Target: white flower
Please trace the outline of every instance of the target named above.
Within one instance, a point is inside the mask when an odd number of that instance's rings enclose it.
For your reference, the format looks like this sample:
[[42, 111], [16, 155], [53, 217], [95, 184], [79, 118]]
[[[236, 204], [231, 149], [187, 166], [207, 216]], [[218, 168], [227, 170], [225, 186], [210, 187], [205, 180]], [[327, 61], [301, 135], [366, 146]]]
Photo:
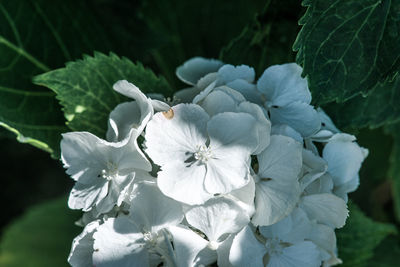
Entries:
[[315, 109], [310, 104], [311, 100], [311, 96], [306, 79], [301, 77], [302, 68], [293, 62], [288, 64], [276, 65], [267, 68], [257, 82], [257, 88], [262, 94], [264, 98], [264, 106], [270, 113], [272, 124], [286, 124], [300, 133], [304, 138], [312, 135], [318, 131], [321, 125], [319, 116]]
[[347, 201], [347, 193], [352, 192], [357, 189], [359, 182], [359, 177], [358, 173], [364, 160], [368, 154], [368, 150], [361, 147], [355, 142], [355, 137], [347, 134], [337, 133], [331, 137], [329, 141], [325, 146], [323, 150], [323, 157], [328, 163], [328, 172], [331, 174], [335, 188], [334, 191], [337, 195]]
[[217, 88], [212, 88], [213, 90], [209, 92], [206, 90], [201, 94], [199, 98], [193, 100], [193, 102], [200, 105], [211, 117], [217, 114], [225, 112], [238, 112], [247, 113], [254, 117], [257, 121], [258, 147], [252, 154], [259, 154], [269, 145], [269, 137], [271, 129], [271, 124], [265, 115], [262, 108], [255, 104], [247, 101], [239, 92], [226, 86], [222, 86]]
[[258, 225], [270, 225], [280, 220], [288, 215], [293, 209], [297, 203], [300, 196], [300, 189], [298, 179], [302, 165], [302, 145], [296, 141], [289, 137], [272, 134], [270, 144], [261, 154], [257, 156], [258, 160], [259, 168], [257, 175], [255, 175], [256, 188], [255, 203], [256, 211], [252, 219], [253, 224]]
[[218, 70], [223, 64], [221, 61], [213, 59], [207, 59], [200, 57], [194, 57], [187, 61], [182, 65], [177, 68], [176, 73], [177, 77], [182, 81], [190, 85], [196, 85], [199, 80], [203, 77], [210, 73], [217, 72]]
[[181, 205], [177, 202], [164, 196], [159, 190], [156, 185], [147, 182], [143, 182], [138, 186], [131, 207], [129, 216], [120, 216], [116, 218], [110, 218], [97, 228], [97, 230], [93, 235], [94, 240], [93, 265], [98, 266], [156, 266], [163, 262], [170, 264], [174, 261], [174, 257], [168, 234], [165, 229], [170, 226], [178, 225], [183, 220], [183, 215]]
[[242, 231], [237, 234], [233, 241], [229, 256], [229, 260], [232, 266], [266, 266], [273, 267], [277, 266], [300, 267], [317, 267], [321, 265], [322, 258], [320, 249], [312, 242], [306, 240], [312, 230], [311, 225], [306, 215], [300, 210], [296, 209], [289, 216], [277, 223], [270, 226], [264, 226], [259, 228], [261, 234], [256, 238], [250, 226], [246, 226]]
[[148, 98], [134, 85], [124, 80], [116, 82], [113, 86], [114, 90], [122, 94], [135, 100], [132, 102], [127, 102], [120, 104], [111, 112], [108, 124], [107, 139], [108, 141], [113, 142], [121, 141], [126, 138], [132, 129], [136, 129], [136, 134], [140, 135], [147, 123], [152, 117], [154, 112], [152, 104], [152, 100]]
[[170, 114], [162, 113], [157, 113], [149, 123], [146, 130], [146, 151], [155, 163], [161, 166], [161, 170], [158, 174], [158, 185], [163, 193], [177, 200], [190, 204], [201, 204], [216, 194], [224, 194], [244, 186], [248, 183], [248, 177], [250, 161], [250, 154], [258, 148], [257, 123], [253, 116], [245, 113], [233, 113], [229, 112], [218, 114], [210, 119], [208, 114], [200, 107], [194, 104], [180, 104], [171, 108]]
[[170, 227], [170, 231], [173, 237], [176, 248], [177, 261], [184, 266], [192, 266], [196, 257], [198, 256], [201, 250], [203, 254], [203, 259], [205, 256], [210, 261], [221, 260], [220, 248], [231, 234], [237, 233], [248, 223], [250, 219], [241, 207], [232, 200], [224, 197], [217, 198], [208, 200], [205, 204], [191, 208], [186, 214], [186, 220], [190, 225], [203, 233], [207, 237], [207, 241], [191, 230], [180, 227]]
[[108, 212], [118, 201], [119, 196], [114, 191], [123, 191], [126, 187], [130, 185], [135, 176], [135, 170], [151, 171], [151, 165], [139, 148], [136, 141], [136, 133], [133, 128], [127, 138], [122, 141], [114, 143], [107, 142], [88, 132], [73, 132], [64, 134], [61, 143], [62, 162], [67, 170], [66, 172], [77, 182], [71, 192], [68, 202], [69, 207], [73, 209], [81, 209], [87, 212], [95, 206], [100, 213]]
[[93, 266], [92, 256], [93, 250], [93, 244], [94, 242], [93, 235], [100, 223], [99, 221], [93, 221], [86, 226], [80, 235], [77, 236], [73, 241], [71, 251], [68, 257], [68, 262], [71, 266], [76, 267], [80, 267]]

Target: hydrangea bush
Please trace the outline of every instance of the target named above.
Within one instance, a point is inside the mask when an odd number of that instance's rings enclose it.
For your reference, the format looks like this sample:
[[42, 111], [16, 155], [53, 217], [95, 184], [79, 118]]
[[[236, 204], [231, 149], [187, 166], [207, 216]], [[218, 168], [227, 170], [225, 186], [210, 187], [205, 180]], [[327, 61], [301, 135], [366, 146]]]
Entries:
[[358, 145], [354, 136], [340, 131], [324, 111], [311, 105], [311, 96], [306, 79], [301, 77], [302, 68], [295, 63], [269, 66], [256, 81], [254, 68], [245, 65], [233, 66], [220, 61], [197, 57], [189, 60], [177, 69], [176, 74], [188, 87], [176, 92], [171, 100], [159, 94], [144, 94], [138, 87], [126, 80], [117, 81], [112, 89], [132, 100], [120, 104], [109, 114], [106, 141], [89, 132], [66, 132], [61, 142], [61, 157], [67, 172], [76, 182], [69, 196], [68, 204], [71, 209], [78, 209], [85, 212], [78, 222], [85, 229], [74, 239], [68, 262], [73, 266], [263, 266], [332, 266], [342, 262], [337, 252], [335, 230], [344, 226], [348, 215], [348, 193], [355, 191], [359, 184], [359, 169], [369, 151]]
[[[0, 266], [180, 266], [331, 266], [337, 264], [344, 267], [398, 267], [400, 208], [400, 59], [397, 46], [400, 42], [400, 0], [254, 0], [213, 1], [209, 0], [86, 0], [14, 0], [0, 2], [0, 134], [2, 156], [1, 199], [4, 207], [0, 225]], [[18, 149], [10, 138], [32, 145], [49, 153], [44, 155], [39, 151]], [[40, 160], [50, 156], [56, 160], [52, 164]], [[23, 210], [28, 212], [20, 218], [14, 217]]]

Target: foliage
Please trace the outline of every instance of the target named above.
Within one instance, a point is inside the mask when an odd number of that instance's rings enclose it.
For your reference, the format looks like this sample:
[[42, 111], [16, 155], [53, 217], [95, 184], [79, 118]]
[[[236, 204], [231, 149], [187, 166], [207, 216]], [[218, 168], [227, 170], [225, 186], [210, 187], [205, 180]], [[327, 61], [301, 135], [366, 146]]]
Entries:
[[68, 266], [66, 259], [68, 256], [72, 239], [82, 230], [73, 224], [79, 217], [79, 213], [68, 209], [66, 202], [66, 198], [63, 197], [49, 202], [31, 207], [27, 213], [25, 214], [6, 229], [0, 244], [0, 266], [8, 267], [27, 266], [39, 266], [44, 267], [49, 266]]
[[[59, 157], [60, 133], [73, 130], [88, 131], [104, 137], [108, 114], [118, 104], [128, 99], [112, 91], [112, 84], [119, 79], [127, 79], [146, 92], [158, 92], [168, 96], [181, 86], [174, 74], [176, 66], [193, 56], [218, 57], [227, 63], [253, 65], [260, 76], [266, 67], [295, 60], [303, 67], [303, 75], [307, 77], [313, 96], [314, 105], [323, 107], [340, 129], [360, 133], [359, 143], [370, 149], [370, 156], [361, 172], [361, 189], [354, 194], [348, 224], [338, 234], [339, 253], [346, 266], [395, 266], [397, 257], [392, 256], [400, 251], [399, 238], [395, 236], [385, 237], [396, 232], [393, 226], [372, 221], [377, 219], [392, 223], [400, 222], [400, 77], [400, 54], [397, 47], [400, 42], [400, 0], [303, 0], [303, 10], [297, 0], [244, 1], [178, 0], [169, 1], [91, 0], [87, 1], [71, 0], [24, 0], [0, 1], [0, 116], [0, 137], [9, 137], [5, 129], [16, 135], [19, 141], [31, 144]], [[34, 266], [46, 266], [44, 260], [52, 266], [64, 266], [70, 242], [79, 229], [71, 229], [74, 216], [67, 208], [64, 199], [32, 208], [25, 217], [8, 228], [1, 244], [0, 266], [22, 266], [27, 258]], [[369, 216], [365, 216], [355, 203]]]
[[294, 45], [294, 49], [298, 51], [297, 62], [303, 66], [303, 74], [308, 76], [310, 89], [313, 94], [313, 101], [319, 105], [333, 101], [343, 102], [359, 94], [367, 95], [381, 82], [389, 81], [398, 71], [400, 64], [400, 54], [392, 54], [400, 40], [400, 19], [398, 15], [400, 1], [382, 0], [351, 1], [345, 0], [330, 1], [318, 0], [305, 0], [302, 5], [307, 6], [307, 11], [300, 22], [303, 26]]
[[83, 60], [68, 63], [65, 68], [60, 69], [45, 73], [34, 78], [34, 83], [50, 88], [57, 93], [57, 97], [64, 108], [64, 113], [67, 120], [67, 124], [71, 130], [78, 131], [88, 131], [99, 136], [104, 136], [107, 125], [107, 121], [109, 114], [117, 104], [129, 100], [112, 89], [113, 84], [119, 80], [125, 79], [133, 83], [143, 91], [149, 93], [162, 92], [160, 93], [171, 94], [172, 90], [163, 78], [159, 78], [150, 70], [145, 68], [139, 63], [135, 64], [126, 58], [120, 58], [114, 54], [106, 55], [99, 53], [95, 53], [94, 57], [85, 56]]
[[344, 263], [342, 266], [363, 266], [373, 255], [373, 250], [386, 236], [396, 233], [396, 228], [392, 225], [375, 222], [364, 215], [358, 207], [351, 202], [349, 206], [350, 211], [348, 220], [343, 228], [337, 231], [338, 251], [339, 254]]

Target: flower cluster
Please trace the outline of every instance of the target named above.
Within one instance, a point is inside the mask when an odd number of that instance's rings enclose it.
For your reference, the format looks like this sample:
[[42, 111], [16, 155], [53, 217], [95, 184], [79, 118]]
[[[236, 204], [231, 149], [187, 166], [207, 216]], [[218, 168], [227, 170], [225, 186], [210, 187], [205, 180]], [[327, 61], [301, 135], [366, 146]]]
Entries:
[[79, 222], [85, 229], [74, 240], [68, 261], [73, 266], [206, 266], [210, 265], [227, 266], [330, 266], [341, 262], [337, 254], [335, 229], [343, 226], [348, 215], [347, 194], [355, 190], [359, 183], [358, 171], [368, 152], [356, 143], [354, 136], [340, 132], [325, 113], [311, 105], [311, 96], [306, 79], [301, 77], [302, 68], [294, 63], [270, 66], [256, 82], [254, 69], [245, 65], [237, 66], [228, 65], [216, 60], [193, 58], [177, 69], [177, 76], [189, 86], [167, 100], [161, 95], [145, 95], [134, 85], [126, 81], [119, 81], [114, 86], [114, 90], [134, 100], [118, 105], [110, 114], [106, 141], [88, 132], [73, 132], [64, 134], [61, 144], [63, 164], [76, 183], [69, 197], [68, 207], [86, 212]]

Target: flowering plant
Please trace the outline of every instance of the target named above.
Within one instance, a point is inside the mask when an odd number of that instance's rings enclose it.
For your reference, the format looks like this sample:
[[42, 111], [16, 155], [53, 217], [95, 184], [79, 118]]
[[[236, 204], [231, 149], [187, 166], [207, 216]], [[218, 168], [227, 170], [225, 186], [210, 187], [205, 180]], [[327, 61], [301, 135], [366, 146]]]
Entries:
[[[64, 134], [61, 143], [61, 157], [67, 172], [76, 182], [68, 200], [69, 208], [86, 211], [79, 223], [86, 228], [75, 240], [68, 260], [72, 266], [203, 266], [216, 263], [220, 266], [318, 266], [329, 266], [341, 263], [336, 247], [335, 229], [343, 227], [348, 216], [347, 195], [359, 186], [358, 172], [368, 151], [357, 144], [354, 136], [339, 131], [323, 111], [310, 105], [311, 97], [306, 80], [301, 77], [301, 67], [294, 63], [270, 66], [256, 82], [254, 69], [248, 66], [232, 66], [216, 60], [193, 58], [177, 69], [177, 76], [190, 87], [177, 92], [169, 102], [158, 95], [145, 96], [134, 84], [122, 79], [113, 85], [114, 90], [134, 100], [119, 104], [110, 114], [106, 141], [88, 132], [72, 132]], [[142, 148], [138, 143], [138, 137], [143, 137]]]
[[[278, 1], [144, 0], [140, 1], [78, 0], [0, 1], [0, 140], [3, 153], [1, 187], [4, 193], [0, 195], [4, 207], [1, 227], [11, 222], [22, 210], [40, 200], [45, 202], [28, 209], [26, 214], [2, 230], [0, 245], [0, 266], [240, 266], [390, 266], [397, 266], [400, 244], [396, 226], [400, 221], [400, 94], [400, 59], [396, 45], [400, 42], [399, 0], [307, 0], [302, 2], [295, 0]], [[14, 139], [43, 149], [26, 153]]]

